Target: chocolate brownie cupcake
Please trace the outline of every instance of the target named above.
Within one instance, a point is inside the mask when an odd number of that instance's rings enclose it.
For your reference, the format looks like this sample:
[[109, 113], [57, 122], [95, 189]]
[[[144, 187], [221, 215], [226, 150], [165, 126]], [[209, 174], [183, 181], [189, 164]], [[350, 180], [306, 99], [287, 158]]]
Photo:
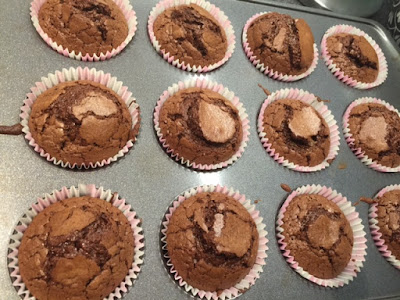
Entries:
[[169, 53], [169, 56], [174, 58], [187, 65], [204, 67], [218, 63], [224, 58], [228, 49], [227, 37], [224, 29], [216, 19], [207, 11], [198, 5], [192, 3], [189, 5], [181, 5], [168, 8], [158, 15], [154, 22], [153, 27], [154, 35], [164, 53]]
[[123, 13], [113, 0], [87, 0], [83, 1], [75, 0], [47, 0], [41, 7], [38, 16], [39, 25], [44, 32], [55, 42], [65, 48], [72, 52], [92, 55], [96, 54], [98, 56], [102, 53], [110, 52], [122, 44], [128, 36], [128, 23]]
[[61, 83], [47, 90], [38, 96], [32, 107], [29, 117], [29, 130], [34, 140], [44, 151], [62, 162], [80, 166], [94, 164], [115, 156], [131, 139], [135, 139], [139, 129], [139, 121], [132, 130], [132, 118], [126, 104], [122, 98], [112, 90], [100, 84], [90, 81], [80, 80]]
[[324, 161], [328, 156], [330, 149], [330, 132], [329, 127], [326, 122], [313, 107], [299, 100], [287, 99], [279, 99], [269, 104], [264, 111], [262, 120], [263, 130], [271, 146], [278, 154], [294, 164], [311, 167], [318, 165]]
[[23, 281], [32, 295], [38, 299], [102, 299], [110, 294], [124, 279], [132, 265], [134, 252], [134, 244], [133, 233], [129, 222], [120, 210], [108, 202], [101, 199], [86, 197], [71, 198], [54, 203], [37, 215], [32, 221], [24, 233], [19, 248], [18, 260], [20, 273]]
[[262, 14], [250, 23], [247, 29], [247, 42], [252, 53], [260, 63], [267, 67], [284, 75], [299, 75], [307, 71], [313, 63], [314, 57], [314, 39], [310, 28], [306, 22], [302, 19], [294, 19], [288, 15], [273, 12]]
[[241, 145], [243, 138], [243, 132], [242, 123], [238, 110], [235, 105], [220, 94], [209, 89], [193, 87], [181, 90], [169, 97], [162, 105], [159, 116], [159, 125], [162, 137], [174, 154], [196, 164], [208, 165], [212, 165], [224, 162], [228, 160], [237, 152]]
[[220, 192], [200, 192], [183, 201], [171, 216], [166, 233], [167, 251], [174, 268], [187, 283], [195, 288], [205, 291], [218, 292], [233, 287], [245, 277], [252, 268], [256, 260], [259, 242], [259, 236], [255, 222], [243, 205], [232, 197]]
[[331, 279], [336, 277], [341, 274], [349, 262], [352, 254], [353, 244], [353, 232], [349, 222], [339, 207], [334, 203], [321, 195], [315, 194], [302, 194], [293, 198], [287, 207], [282, 220], [282, 224], [284, 240], [286, 244], [285, 250], [289, 250], [291, 255], [301, 268], [315, 277], [323, 279]]
[[354, 141], [352, 146], [356, 149], [360, 148], [369, 158], [383, 166], [393, 168], [400, 166], [400, 118], [398, 113], [388, 109], [385, 105], [378, 103], [362, 103], [352, 107], [347, 121], [350, 135]]

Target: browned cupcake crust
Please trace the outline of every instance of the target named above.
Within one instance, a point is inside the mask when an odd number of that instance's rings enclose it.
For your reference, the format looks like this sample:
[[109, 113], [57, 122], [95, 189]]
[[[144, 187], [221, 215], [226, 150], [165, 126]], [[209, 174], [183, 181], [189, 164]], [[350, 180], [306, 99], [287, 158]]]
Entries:
[[345, 268], [350, 260], [353, 246], [353, 231], [348, 221], [343, 213], [337, 205], [323, 196], [314, 194], [305, 194], [294, 197], [289, 204], [283, 217], [282, 224], [284, 240], [287, 244], [286, 248], [303, 269], [312, 275], [322, 279], [331, 279], [337, 277]]
[[159, 124], [163, 138], [165, 138], [169, 148], [174, 150], [175, 153], [189, 161], [199, 164], [216, 164], [226, 161], [234, 155], [240, 147], [243, 135], [241, 122], [238, 110], [231, 102], [218, 93], [208, 89], [194, 88], [189, 88], [180, 91], [169, 98], [165, 101], [161, 109], [159, 119]]
[[394, 190], [387, 192], [382, 196], [378, 198], [377, 209], [377, 218], [378, 222], [379, 230], [382, 235], [381, 237], [385, 242], [388, 248], [396, 258], [396, 259], [400, 260], [400, 190]]
[[18, 259], [20, 273], [25, 284], [31, 293], [39, 300], [66, 299], [78, 299], [87, 300], [102, 299], [110, 294], [121, 282], [127, 274], [132, 265], [134, 250], [133, 232], [127, 219], [120, 210], [103, 200], [86, 196], [63, 200], [53, 204], [37, 215], [24, 233], [19, 249]]
[[267, 67], [285, 75], [298, 75], [305, 72], [311, 66], [314, 56], [314, 39], [310, 28], [306, 22], [302, 19], [295, 20], [290, 16], [274, 12], [262, 15], [254, 20], [249, 27], [247, 31], [247, 38], [250, 48], [255, 56]]
[[161, 47], [165, 52], [184, 63], [193, 66], [201, 66], [203, 67], [214, 64], [223, 59], [227, 51], [227, 40], [225, 32], [216, 19], [206, 10], [195, 4], [181, 5], [167, 9], [156, 18], [153, 29], [155, 36]]
[[362, 36], [341, 33], [333, 35], [327, 38], [327, 48], [333, 62], [344, 74], [360, 82], [371, 83], [375, 81], [379, 72], [379, 61], [376, 52], [369, 42]]
[[167, 250], [172, 263], [180, 276], [190, 285], [203, 291], [220, 291], [232, 287], [239, 282], [249, 273], [255, 262], [258, 250], [258, 232], [254, 221], [246, 209], [237, 201], [233, 198], [224, 194], [216, 192], [201, 192], [187, 199], [178, 207], [171, 217], [166, 234]]
[[128, 24], [120, 8], [111, 0], [47, 0], [40, 9], [38, 17], [40, 26], [47, 35], [55, 42], [72, 52], [92, 55], [96, 54], [105, 53], [121, 45], [128, 35]]
[[263, 118], [263, 130], [276, 153], [293, 163], [303, 166], [313, 167], [323, 162], [329, 154], [330, 144], [330, 133], [329, 128], [326, 122], [313, 107], [298, 100], [286, 99], [282, 99], [273, 102], [266, 107]]
[[39, 95], [32, 107], [28, 123], [30, 131], [37, 144], [53, 157], [64, 162], [80, 165], [98, 162], [116, 155], [126, 144], [128, 140], [135, 139], [139, 126], [139, 122], [132, 131], [132, 119], [127, 106], [120, 96], [107, 87], [94, 82], [81, 80], [61, 83]]
[[386, 108], [384, 105], [375, 103], [364, 103], [354, 107], [351, 111], [348, 122], [350, 131], [354, 140], [354, 147], [363, 149], [362, 150], [368, 157], [384, 166], [394, 168], [400, 165], [400, 118], [397, 113]]

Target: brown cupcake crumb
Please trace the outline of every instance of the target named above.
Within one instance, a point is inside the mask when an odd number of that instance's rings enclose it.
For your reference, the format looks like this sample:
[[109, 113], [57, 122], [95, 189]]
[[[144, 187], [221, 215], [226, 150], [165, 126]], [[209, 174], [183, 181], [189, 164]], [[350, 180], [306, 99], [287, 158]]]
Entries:
[[292, 190], [289, 185], [285, 184], [282, 183], [280, 186], [283, 190], [289, 193], [292, 191]]
[[23, 130], [23, 126], [19, 123], [11, 126], [0, 126], [0, 134], [11, 135], [19, 135], [23, 133], [22, 128]]

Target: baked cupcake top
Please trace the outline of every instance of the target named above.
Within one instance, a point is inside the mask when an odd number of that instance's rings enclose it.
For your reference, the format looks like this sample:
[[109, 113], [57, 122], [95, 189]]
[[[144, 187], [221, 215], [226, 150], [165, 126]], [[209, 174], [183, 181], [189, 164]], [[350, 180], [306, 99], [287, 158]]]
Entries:
[[388, 109], [383, 104], [373, 103], [364, 103], [353, 107], [350, 113], [348, 122], [350, 132], [354, 141], [354, 147], [363, 149], [362, 150], [368, 157], [384, 166], [393, 168], [400, 165], [400, 154], [398, 149], [400, 149], [400, 118], [397, 113]]
[[313, 107], [299, 100], [287, 99], [280, 99], [269, 104], [264, 111], [263, 120], [263, 130], [276, 153], [293, 163], [302, 166], [315, 166], [323, 162], [329, 154], [330, 146], [330, 133], [329, 128], [326, 122]]
[[287, 245], [286, 248], [303, 269], [312, 275], [322, 279], [329, 279], [336, 278], [345, 268], [349, 262], [351, 257], [353, 245], [353, 231], [348, 221], [343, 213], [337, 205], [323, 196], [315, 194], [303, 194], [295, 197], [289, 204], [284, 214], [281, 227], [283, 228], [284, 241]]
[[233, 198], [224, 194], [216, 192], [201, 192], [187, 199], [178, 207], [171, 217], [166, 234], [167, 250], [172, 263], [180, 276], [190, 285], [198, 289], [206, 291], [220, 291], [232, 287], [247, 275], [255, 263], [258, 249], [258, 232], [254, 221], [246, 209], [237, 201]]
[[294, 19], [288, 15], [273, 12], [261, 15], [251, 23], [247, 31], [247, 39], [251, 50], [256, 57], [264, 66], [279, 72], [285, 75], [298, 75], [305, 72], [311, 65], [314, 58], [314, 39], [310, 28], [306, 22], [302, 19]]
[[53, 157], [61, 161], [79, 165], [99, 162], [114, 156], [125, 146], [128, 140], [135, 139], [139, 129], [139, 121], [132, 131], [132, 119], [127, 106], [120, 96], [106, 86], [90, 81], [81, 80], [61, 83], [47, 90], [38, 96], [32, 107], [28, 123], [31, 134], [37, 144]]
[[333, 63], [346, 75], [360, 82], [371, 83], [376, 80], [379, 72], [379, 63], [377, 53], [368, 41], [362, 36], [341, 33], [327, 37], [327, 49]]
[[20, 273], [23, 281], [33, 296], [39, 299], [102, 299], [110, 294], [124, 279], [132, 265], [134, 250], [133, 232], [127, 219], [120, 210], [103, 200], [87, 196], [76, 198], [72, 198], [54, 203], [37, 215], [24, 233], [19, 248], [18, 256]]
[[156, 18], [153, 28], [154, 34], [162, 49], [166, 53], [168, 53], [176, 59], [192, 66], [200, 66], [205, 67], [217, 63], [223, 59], [228, 49], [226, 35], [224, 30], [215, 18], [207, 11], [194, 3], [189, 5], [181, 5], [169, 8], [164, 11]]
[[83, 1], [77, 0], [47, 0], [40, 9], [38, 17], [40, 27], [53, 41], [72, 52], [92, 55], [94, 54], [99, 55], [115, 48], [122, 44], [128, 35], [128, 24], [121, 10], [113, 0], [87, 0]]
[[381, 237], [385, 242], [388, 248], [396, 258], [398, 260], [400, 260], [400, 190], [393, 190], [385, 193], [377, 199], [377, 216], [376, 218], [378, 221], [379, 230], [382, 235]]
[[189, 161], [199, 164], [217, 164], [226, 161], [236, 153], [240, 146], [242, 141], [243, 135], [242, 125], [238, 110], [231, 102], [218, 93], [208, 89], [194, 88], [188, 88], [178, 92], [166, 100], [162, 105], [159, 118], [159, 124], [162, 135], [169, 147], [175, 153]]

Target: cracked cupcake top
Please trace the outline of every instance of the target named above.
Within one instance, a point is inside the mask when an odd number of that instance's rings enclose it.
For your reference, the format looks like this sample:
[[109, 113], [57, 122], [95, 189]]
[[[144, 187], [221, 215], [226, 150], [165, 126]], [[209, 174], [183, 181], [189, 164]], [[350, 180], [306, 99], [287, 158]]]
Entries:
[[284, 241], [287, 245], [286, 248], [303, 269], [315, 277], [323, 279], [329, 279], [336, 278], [345, 268], [350, 260], [353, 246], [353, 231], [348, 221], [343, 213], [337, 205], [323, 196], [315, 194], [307, 194], [297, 196], [290, 202], [284, 214], [281, 227], [283, 228]]
[[249, 273], [255, 262], [258, 249], [258, 232], [254, 221], [246, 209], [235, 199], [222, 193], [214, 192], [201, 192], [187, 199], [178, 207], [171, 217], [166, 234], [167, 250], [172, 263], [180, 276], [190, 285], [201, 290], [210, 291], [220, 291], [232, 287], [239, 282]]
[[330, 135], [329, 128], [326, 122], [313, 107], [299, 100], [287, 99], [281, 99], [271, 103], [265, 108], [263, 119], [263, 130], [276, 153], [293, 163], [303, 166], [315, 166], [323, 162], [329, 154], [330, 144]]
[[247, 39], [251, 50], [256, 58], [267, 67], [285, 75], [298, 75], [303, 73], [311, 66], [314, 56], [314, 39], [310, 28], [306, 22], [302, 19], [295, 20], [290, 16], [274, 12], [262, 15], [255, 19], [250, 25], [247, 31]]
[[396, 258], [398, 260], [400, 260], [400, 190], [393, 190], [385, 193], [385, 194], [378, 198], [377, 209], [377, 218], [378, 222], [379, 230], [382, 235], [381, 237], [385, 242], [388, 248]]
[[362, 150], [368, 157], [384, 166], [393, 168], [400, 165], [400, 116], [395, 112], [390, 110], [381, 104], [375, 103], [364, 103], [353, 107], [350, 113], [348, 122], [350, 131], [354, 140], [354, 147], [363, 149]]
[[113, 0], [87, 0], [83, 1], [77, 0], [47, 0], [40, 9], [38, 17], [40, 26], [43, 30], [53, 41], [72, 52], [92, 55], [94, 54], [99, 55], [116, 48], [123, 43], [128, 34], [128, 24], [122, 12]]
[[327, 48], [333, 62], [344, 74], [360, 82], [371, 83], [375, 81], [378, 75], [379, 69], [379, 64], [376, 52], [369, 42], [362, 36], [341, 33], [330, 36], [327, 39]]
[[79, 165], [99, 162], [114, 156], [125, 146], [128, 140], [135, 139], [139, 129], [139, 121], [132, 131], [132, 118], [124, 101], [113, 91], [105, 86], [89, 81], [73, 81], [61, 83], [44, 92], [38, 96], [32, 107], [28, 123], [30, 131], [37, 144], [53, 157], [64, 162], [68, 162], [72, 165], [75, 163]]
[[134, 250], [134, 242], [132, 229], [127, 219], [120, 210], [108, 202], [100, 199], [86, 196], [77, 198], [72, 198], [56, 202], [44, 210], [35, 217], [24, 233], [19, 249], [18, 257], [20, 273], [25, 284], [31, 293], [38, 299], [102, 299], [110, 294], [124, 279], [132, 265]]
[[208, 12], [196, 4], [182, 5], [169, 8], [162, 12], [155, 20], [153, 29], [155, 36], [161, 47], [165, 52], [184, 63], [193, 66], [201, 66], [203, 67], [214, 64], [223, 59], [227, 50], [227, 38], [224, 30], [215, 18]]
[[169, 98], [164, 102], [160, 112], [159, 120], [159, 124], [163, 137], [169, 145], [169, 148], [187, 160], [199, 164], [216, 164], [226, 161], [234, 155], [240, 147], [243, 135], [241, 122], [238, 110], [231, 102], [218, 93], [208, 89], [194, 88], [189, 88], [180, 91]]

